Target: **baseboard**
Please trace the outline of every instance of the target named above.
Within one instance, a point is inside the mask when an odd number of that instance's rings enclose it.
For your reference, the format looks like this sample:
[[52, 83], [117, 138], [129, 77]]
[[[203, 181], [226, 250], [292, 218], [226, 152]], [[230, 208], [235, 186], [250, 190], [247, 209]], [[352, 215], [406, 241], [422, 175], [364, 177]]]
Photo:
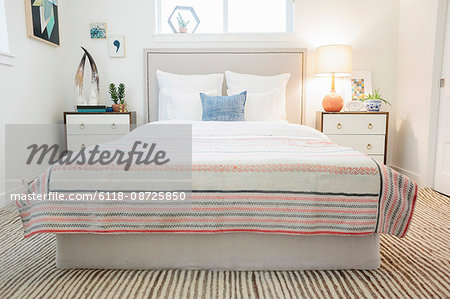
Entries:
[[0, 208], [5, 206], [11, 203], [10, 196], [10, 194], [17, 193], [21, 193], [26, 190], [24, 186], [20, 186], [20, 187], [15, 188], [6, 192], [1, 193], [0, 196]]
[[422, 177], [420, 174], [410, 171], [394, 165], [387, 165], [398, 172], [403, 174], [414, 180], [419, 186], [420, 187], [426, 187]]

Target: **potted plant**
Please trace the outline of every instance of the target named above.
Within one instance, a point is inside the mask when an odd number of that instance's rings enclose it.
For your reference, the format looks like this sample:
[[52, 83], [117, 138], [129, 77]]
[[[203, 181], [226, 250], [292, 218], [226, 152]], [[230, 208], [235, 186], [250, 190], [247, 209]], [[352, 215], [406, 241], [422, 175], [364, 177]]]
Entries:
[[178, 12], [177, 21], [178, 19], [179, 29], [179, 33], [187, 33], [187, 25], [188, 25], [190, 21], [188, 20], [186, 23], [184, 20], [180, 13], [181, 12]]
[[117, 96], [118, 94], [119, 102], [119, 112], [127, 112], [127, 110], [125, 100], [125, 85], [122, 83], [120, 83], [118, 87]]
[[117, 90], [115, 85], [114, 83], [110, 83], [109, 88], [109, 93], [114, 104], [112, 105], [113, 111], [114, 112], [119, 112], [119, 99], [117, 94]]
[[112, 106], [114, 112], [125, 112], [127, 111], [126, 107], [125, 98], [125, 85], [122, 83], [119, 84], [118, 88], [115, 87], [117, 86], [113, 83], [112, 82], [109, 86], [109, 93], [114, 104]]
[[374, 93], [368, 95], [362, 100], [364, 103], [367, 111], [376, 112], [380, 111], [380, 110], [382, 103], [388, 104], [388, 105], [392, 106], [390, 102], [382, 98], [381, 94], [379, 89], [376, 89]]

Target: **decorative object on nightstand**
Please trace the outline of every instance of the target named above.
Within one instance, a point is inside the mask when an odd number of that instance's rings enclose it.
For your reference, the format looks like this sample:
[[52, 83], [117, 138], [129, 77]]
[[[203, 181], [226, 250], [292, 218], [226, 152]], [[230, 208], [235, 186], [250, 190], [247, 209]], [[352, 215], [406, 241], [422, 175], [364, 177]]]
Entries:
[[350, 79], [351, 83], [351, 87], [352, 101], [361, 101], [365, 99], [367, 95], [372, 93], [372, 74], [371, 70], [353, 70]]
[[383, 102], [388, 105], [392, 106], [389, 101], [385, 100], [381, 95], [378, 88], [377, 88], [373, 94], [368, 94], [363, 101], [365, 105], [367, 111], [377, 112], [380, 111], [381, 106]]
[[316, 62], [315, 64], [316, 68], [315, 72], [316, 76], [331, 76], [332, 80], [331, 93], [325, 96], [322, 102], [322, 105], [325, 111], [330, 112], [338, 112], [342, 110], [344, 103], [342, 96], [337, 94], [335, 88], [335, 77], [343, 77], [350, 76], [352, 71], [352, 47], [347, 45], [326, 45], [328, 46], [323, 46], [316, 49]]
[[77, 108], [77, 112], [106, 112], [106, 106], [104, 105], [77, 105], [76, 108]]
[[348, 111], [355, 112], [362, 111], [365, 106], [363, 102], [367, 95], [372, 93], [372, 78], [370, 70], [366, 70], [362, 71], [353, 71], [350, 80], [352, 100], [345, 105]]
[[121, 82], [117, 88], [116, 87], [114, 83], [110, 83], [109, 88], [109, 93], [114, 104], [112, 106], [114, 112], [127, 112], [127, 107], [125, 99], [125, 85]]
[[356, 112], [361, 111], [364, 107], [364, 103], [358, 100], [352, 100], [345, 105], [348, 111], [352, 112]]
[[112, 141], [119, 138], [135, 128], [136, 124], [136, 112], [113, 113], [103, 112], [105, 113], [64, 112], [64, 123], [66, 127], [66, 141], [67, 149], [73, 151], [77, 151], [85, 147], [101, 143]]
[[[100, 87], [99, 89], [99, 76], [97, 67], [93, 58], [89, 52], [83, 47], [80, 47], [83, 49], [84, 53], [79, 65], [77, 71], [75, 78], [75, 93], [76, 101], [78, 105], [85, 105], [89, 103], [89, 105], [98, 105]], [[89, 59], [90, 64], [92, 73], [91, 80], [91, 90], [88, 103], [84, 97], [84, 91], [83, 87], [84, 83], [84, 72], [86, 57]]]
[[363, 153], [368, 155], [379, 163], [386, 163], [387, 146], [388, 126], [389, 112], [340, 112], [336, 113], [319, 111], [316, 116], [316, 128], [324, 133], [329, 137], [331, 141], [341, 145], [353, 148]]

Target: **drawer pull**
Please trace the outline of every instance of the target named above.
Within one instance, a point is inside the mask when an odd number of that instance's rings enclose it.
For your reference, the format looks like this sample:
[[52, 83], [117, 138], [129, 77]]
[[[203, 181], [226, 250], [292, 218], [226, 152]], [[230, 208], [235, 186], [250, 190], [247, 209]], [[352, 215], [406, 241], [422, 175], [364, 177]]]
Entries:
[[373, 129], [373, 125], [374, 124], [370, 123], [369, 122], [368, 129]]
[[116, 129], [116, 127], [117, 127], [115, 123], [114, 123], [111, 125], [112, 129]]
[[86, 147], [86, 145], [85, 144], [81, 144], [81, 149], [87, 148]]
[[83, 123], [81, 123], [79, 127], [81, 128], [79, 129], [84, 129], [85, 128], [85, 124]]
[[340, 123], [337, 124], [337, 129], [341, 129], [342, 128], [342, 124]]
[[370, 150], [374, 147], [370, 144], [368, 144], [367, 147], [368, 150]]

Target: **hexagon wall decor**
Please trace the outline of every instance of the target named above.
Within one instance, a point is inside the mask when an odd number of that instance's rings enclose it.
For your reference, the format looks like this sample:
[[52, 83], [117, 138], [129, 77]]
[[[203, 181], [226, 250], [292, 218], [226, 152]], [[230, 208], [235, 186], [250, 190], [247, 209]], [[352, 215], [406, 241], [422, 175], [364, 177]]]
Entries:
[[199, 25], [200, 24], [200, 20], [197, 15], [193, 7], [185, 6], [176, 6], [172, 12], [168, 19], [168, 23], [174, 33], [194, 33]]

